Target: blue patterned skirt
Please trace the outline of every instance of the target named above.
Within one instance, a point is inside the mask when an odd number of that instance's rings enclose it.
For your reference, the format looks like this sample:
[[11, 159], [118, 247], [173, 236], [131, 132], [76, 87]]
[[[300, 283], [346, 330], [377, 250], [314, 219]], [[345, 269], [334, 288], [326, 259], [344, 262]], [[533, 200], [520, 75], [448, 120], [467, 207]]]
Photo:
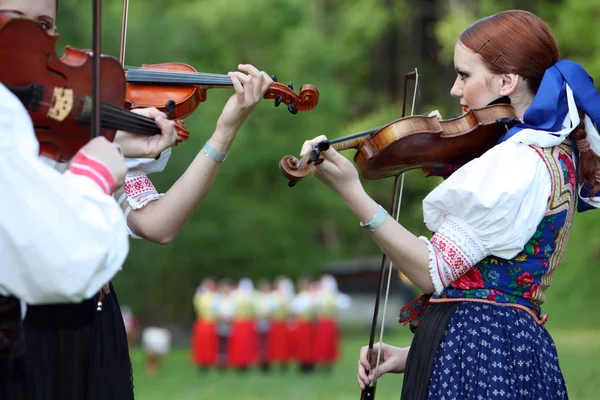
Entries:
[[[462, 302], [453, 307], [443, 304], [429, 306], [434, 309], [428, 314], [435, 314], [435, 308], [448, 310], [450, 314], [449, 321], [443, 326], [436, 326], [442, 337], [437, 346], [428, 339], [429, 343], [416, 343], [414, 354], [410, 355], [407, 364], [407, 373], [410, 368], [420, 368], [419, 375], [425, 374], [429, 376], [428, 382], [418, 397], [406, 398], [423, 398], [440, 400], [463, 399], [537, 399], [551, 400], [568, 398], [565, 382], [559, 366], [557, 351], [553, 341], [546, 329], [542, 326], [538, 326], [531, 316], [522, 310], [510, 307], [490, 304], [470, 302]], [[423, 364], [417, 366], [409, 360], [417, 358], [424, 352], [433, 356], [428, 371], [423, 370]], [[433, 324], [423, 324], [417, 330], [415, 337], [428, 334], [420, 331], [422, 328], [437, 329]], [[422, 350], [428, 346], [436, 349]], [[409, 385], [414, 382], [404, 380]], [[427, 312], [423, 317], [429, 317]]]

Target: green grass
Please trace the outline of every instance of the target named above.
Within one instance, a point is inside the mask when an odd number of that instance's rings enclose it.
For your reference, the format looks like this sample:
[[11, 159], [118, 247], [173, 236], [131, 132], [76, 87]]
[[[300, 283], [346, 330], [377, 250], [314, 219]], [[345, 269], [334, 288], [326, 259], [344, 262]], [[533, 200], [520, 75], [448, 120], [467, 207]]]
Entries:
[[[263, 374], [256, 370], [252, 370], [243, 375], [233, 371], [201, 373], [190, 365], [187, 348], [177, 348], [161, 363], [161, 373], [157, 376], [150, 376], [144, 371], [144, 355], [137, 349], [133, 351], [132, 356], [135, 379], [136, 400], [196, 400], [200, 399], [289, 400], [318, 400], [359, 399], [361, 395], [356, 382], [358, 350], [367, 342], [368, 335], [362, 336], [347, 336], [343, 341], [341, 361], [336, 365], [330, 375], [320, 372], [306, 376], [300, 375], [294, 367], [286, 372], [274, 371], [267, 375]], [[600, 330], [566, 330], [552, 329], [551, 331], [559, 351], [561, 366], [566, 380], [570, 398], [578, 400], [596, 399], [600, 390]], [[379, 380], [376, 399], [399, 399], [402, 379], [402, 375], [386, 375]], [[385, 341], [401, 346], [409, 345], [412, 335], [403, 330], [388, 337]]]

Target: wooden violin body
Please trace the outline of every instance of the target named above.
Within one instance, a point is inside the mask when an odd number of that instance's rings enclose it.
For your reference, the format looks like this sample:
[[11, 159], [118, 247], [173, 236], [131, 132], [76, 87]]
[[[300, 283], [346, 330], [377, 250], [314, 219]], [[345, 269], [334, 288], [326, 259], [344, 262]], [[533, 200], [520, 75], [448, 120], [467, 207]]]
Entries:
[[[207, 90], [211, 88], [232, 88], [233, 84], [227, 75], [199, 73], [192, 66], [182, 63], [170, 62], [150, 65], [144, 64], [140, 69], [131, 69], [127, 71], [127, 84], [126, 103], [129, 108], [148, 107], [155, 107], [163, 111], [167, 111], [165, 105], [170, 101], [174, 102], [174, 110], [171, 118], [184, 118], [190, 115], [199, 105], [207, 99]], [[299, 111], [307, 111], [312, 109], [318, 104], [319, 96], [318, 89], [311, 85], [302, 85], [299, 95], [294, 92], [293, 87], [274, 82], [264, 96], [264, 99], [274, 99], [276, 107], [281, 103], [287, 104], [289, 110], [294, 114]]]
[[[479, 109], [475, 109], [460, 117], [447, 120], [440, 120], [434, 116], [410, 116], [394, 121], [367, 135], [360, 136], [356, 135], [346, 140], [336, 140], [329, 142], [336, 150], [357, 149], [354, 159], [364, 179], [378, 179], [398, 175], [410, 169], [421, 168], [427, 169], [448, 166], [460, 166], [481, 155], [495, 145], [499, 139], [507, 130], [507, 125], [516, 121], [516, 115], [512, 106], [504, 104], [496, 104]], [[286, 156], [280, 162], [280, 170], [292, 185], [308, 174], [311, 162], [310, 154], [300, 160], [293, 156]]]
[[[48, 35], [36, 22], [11, 13], [0, 13], [0, 81], [9, 88], [16, 88], [17, 94], [25, 104], [32, 119], [36, 136], [40, 144], [41, 153], [56, 160], [69, 160], [84, 145], [90, 140], [91, 101], [92, 89], [92, 58], [88, 52], [67, 46], [64, 56], [59, 59], [55, 51], [57, 36]], [[153, 134], [160, 133], [160, 129], [155, 125], [154, 121], [123, 109], [126, 90], [126, 81], [123, 69], [116, 58], [102, 55], [100, 60], [102, 80], [100, 91], [102, 122], [101, 134], [112, 141], [117, 129], [124, 129], [134, 132]]]

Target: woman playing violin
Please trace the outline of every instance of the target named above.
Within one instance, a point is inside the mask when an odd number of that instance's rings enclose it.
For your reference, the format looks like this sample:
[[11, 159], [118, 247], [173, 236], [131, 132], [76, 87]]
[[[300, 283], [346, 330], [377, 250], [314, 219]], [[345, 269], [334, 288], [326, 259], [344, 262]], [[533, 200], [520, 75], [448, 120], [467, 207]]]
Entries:
[[[503, 96], [508, 96], [521, 122], [507, 132], [492, 149], [461, 167], [429, 194], [423, 202], [425, 224], [433, 233], [431, 237], [417, 237], [392, 218], [366, 193], [352, 164], [332, 148], [323, 153], [324, 163], [310, 167], [314, 174], [338, 194], [397, 268], [426, 294], [401, 310], [400, 322], [410, 322], [415, 334], [410, 348], [400, 348], [378, 343], [369, 359], [367, 346], [361, 349], [358, 367], [358, 384], [363, 389], [385, 372], [404, 372], [402, 399], [522, 398], [566, 399], [567, 393], [554, 342], [544, 326], [546, 319], [540, 308], [555, 271], [563, 255], [575, 212], [593, 208], [598, 205], [591, 200], [598, 189], [600, 141], [596, 127], [600, 122], [600, 96], [582, 66], [567, 60], [561, 60], [557, 44], [548, 26], [535, 15], [524, 11], [506, 11], [478, 21], [460, 35], [455, 45], [454, 60], [457, 77], [450, 92], [465, 110], [481, 108]], [[304, 143], [301, 154], [307, 154], [322, 137]], [[375, 365], [379, 350], [382, 356], [378, 370]]]
[[[106, 285], [102, 302], [102, 311], [96, 311], [97, 300], [95, 296], [79, 304], [30, 306], [24, 323], [27, 346], [27, 373], [28, 399], [94, 399], [98, 398], [133, 399], [133, 384], [126, 335], [117, 298], [112, 285]], [[119, 131], [114, 139], [122, 146], [126, 156], [133, 157], [126, 160], [129, 171], [126, 175], [124, 188], [115, 193], [126, 213], [126, 221], [131, 234], [162, 244], [171, 241], [207, 194], [241, 125], [272, 83], [271, 77], [250, 65], [239, 65], [239, 71], [229, 73], [235, 92], [225, 106], [212, 136], [186, 171], [164, 195], [158, 194], [145, 172], [162, 170], [168, 158], [168, 151], [163, 151], [175, 141], [174, 123], [165, 119], [165, 115], [153, 109], [134, 110], [155, 120], [163, 130], [163, 139], [145, 138]], [[0, 0], [0, 11], [10, 10], [35, 20], [51, 34], [55, 31], [57, 4], [56, 0]], [[135, 189], [137, 182], [143, 183], [143, 190]]]
[[[120, 147], [102, 137], [91, 140], [81, 148], [63, 173], [58, 172], [39, 156], [40, 146], [35, 136], [31, 119], [21, 102], [4, 85], [0, 84], [0, 184], [3, 198], [0, 214], [0, 251], [1, 256], [0, 310], [0, 398], [18, 400], [33, 397], [33, 372], [38, 364], [47, 366], [46, 354], [27, 352], [32, 349], [25, 345], [22, 320], [28, 310], [24, 303], [31, 304], [29, 311], [40, 304], [80, 302], [95, 295], [121, 268], [129, 249], [126, 225], [122, 212], [112, 196], [113, 191], [123, 183], [127, 171], [123, 155], [155, 156], [172, 144], [176, 136], [171, 122], [155, 110], [139, 111], [153, 117], [163, 133], [138, 143], [129, 140]], [[54, 31], [55, 3], [48, 1], [9, 1], [1, 0], [0, 10], [33, 15], [46, 30]], [[119, 137], [128, 138], [130, 134], [119, 131]], [[26, 366], [26, 355], [35, 361]], [[40, 370], [39, 374], [51, 374], [52, 370]], [[63, 353], [71, 343], [65, 343]]]

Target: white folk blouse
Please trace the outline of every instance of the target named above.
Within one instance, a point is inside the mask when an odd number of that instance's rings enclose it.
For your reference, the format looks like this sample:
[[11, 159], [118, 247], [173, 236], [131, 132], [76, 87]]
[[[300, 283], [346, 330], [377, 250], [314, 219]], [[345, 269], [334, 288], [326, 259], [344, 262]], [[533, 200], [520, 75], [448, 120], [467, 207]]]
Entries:
[[[443, 236], [459, 248], [467, 259], [466, 266], [469, 268], [488, 256], [492, 255], [506, 259], [514, 258], [523, 248], [535, 232], [546, 211], [547, 203], [551, 193], [551, 179], [545, 163], [535, 150], [527, 145], [513, 141], [506, 141], [489, 150], [482, 156], [464, 165], [436, 188], [423, 200], [424, 220], [428, 229]], [[444, 279], [438, 268], [452, 272], [452, 266], [439, 265], [445, 261], [437, 259], [431, 244], [427, 238], [421, 237], [428, 245], [430, 253], [430, 272], [437, 295], [467, 271], [454, 271]]]
[[19, 100], [4, 86], [0, 84], [0, 294], [16, 296], [24, 302], [32, 304], [78, 302], [92, 296], [119, 271], [127, 255], [129, 246], [125, 221], [121, 210], [112, 197], [106, 194], [96, 181], [87, 176], [69, 171], [61, 173], [45, 164], [38, 156], [39, 145], [35, 137], [31, 120]]

